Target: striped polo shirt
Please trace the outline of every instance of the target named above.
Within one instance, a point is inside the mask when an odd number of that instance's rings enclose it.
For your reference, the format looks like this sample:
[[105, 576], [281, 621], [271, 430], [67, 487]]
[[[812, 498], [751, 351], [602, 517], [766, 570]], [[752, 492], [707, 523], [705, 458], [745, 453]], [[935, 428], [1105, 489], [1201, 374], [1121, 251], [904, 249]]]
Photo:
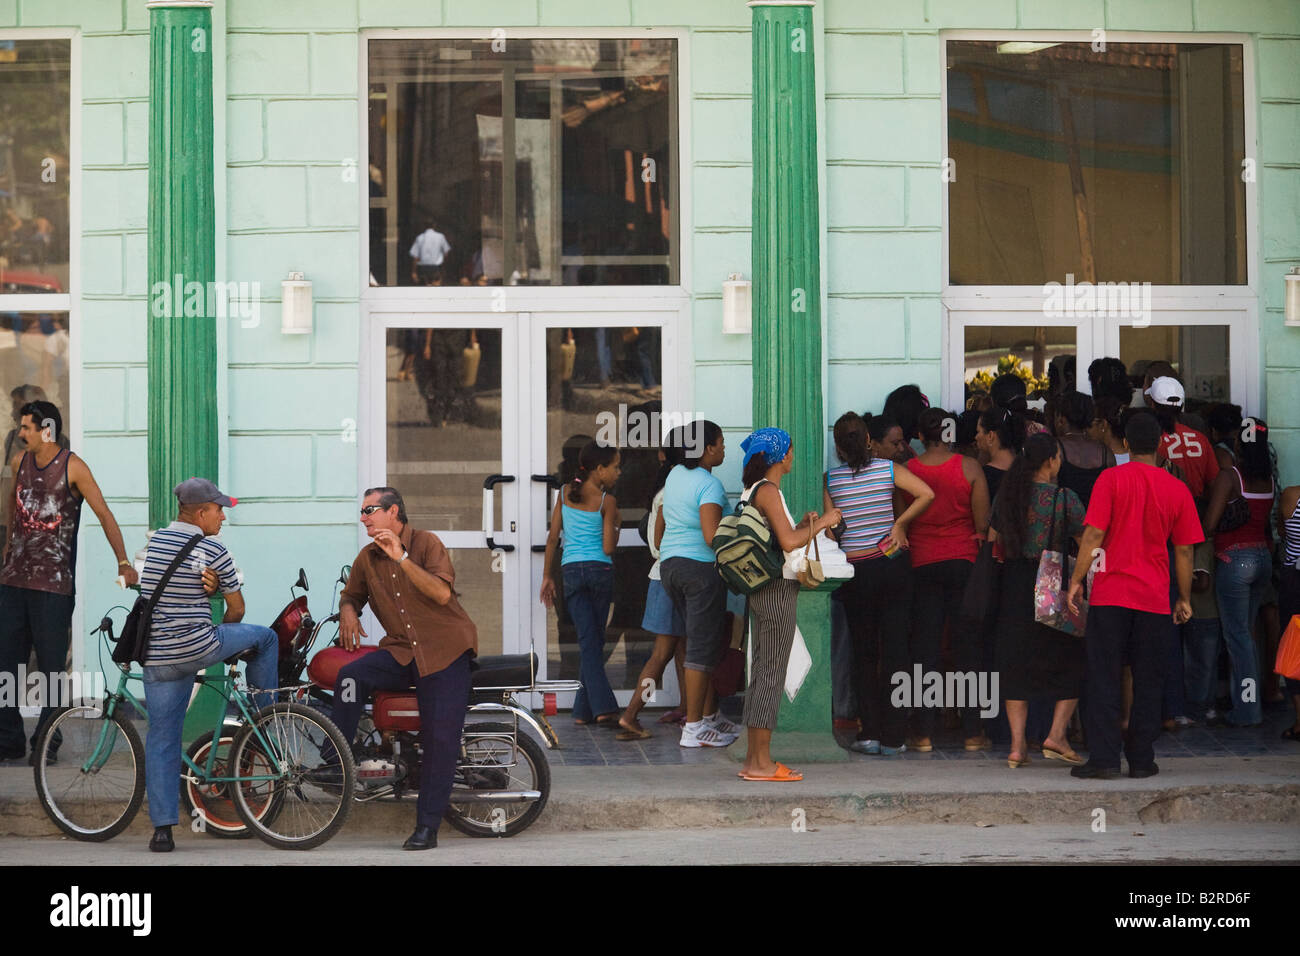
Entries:
[[832, 502], [841, 512], [847, 528], [839, 544], [850, 560], [874, 559], [883, 556], [876, 544], [890, 531], [895, 520], [893, 505], [894, 477], [894, 463], [887, 459], [874, 459], [856, 473], [846, 464], [831, 469], [827, 474], [827, 486]]
[[[202, 586], [202, 570], [209, 566], [217, 573], [220, 592], [227, 594], [241, 590], [233, 559], [222, 543], [214, 537], [204, 537], [174, 573], [156, 606], [153, 616], [147, 664], [151, 666], [194, 662], [208, 656], [218, 645], [209, 599]], [[150, 598], [174, 557], [194, 535], [203, 533], [198, 526], [177, 520], [150, 536], [144, 567], [140, 575], [141, 597]]]

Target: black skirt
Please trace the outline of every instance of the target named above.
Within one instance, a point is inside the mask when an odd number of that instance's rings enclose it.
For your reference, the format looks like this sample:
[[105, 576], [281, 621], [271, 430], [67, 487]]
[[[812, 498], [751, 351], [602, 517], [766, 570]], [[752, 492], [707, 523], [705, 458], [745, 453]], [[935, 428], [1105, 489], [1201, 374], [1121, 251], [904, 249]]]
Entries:
[[1049, 699], [1053, 700], [1076, 699], [1081, 695], [1086, 672], [1086, 652], [1083, 638], [1069, 635], [1034, 621], [1033, 593], [1038, 566], [1038, 560], [1017, 559], [1006, 561], [1002, 568], [995, 646], [995, 665], [999, 673], [999, 692], [1004, 700]]

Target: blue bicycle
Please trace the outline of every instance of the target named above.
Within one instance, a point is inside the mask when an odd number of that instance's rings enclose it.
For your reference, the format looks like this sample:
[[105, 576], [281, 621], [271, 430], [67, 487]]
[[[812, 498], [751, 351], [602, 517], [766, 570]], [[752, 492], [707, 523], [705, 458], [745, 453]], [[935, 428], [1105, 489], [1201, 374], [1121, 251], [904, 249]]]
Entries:
[[[196, 683], [220, 694], [239, 713], [239, 723], [229, 724], [223, 707], [212, 731], [183, 756], [182, 782], [207, 803], [229, 801], [244, 826], [271, 845], [287, 849], [309, 849], [327, 841], [342, 827], [352, 806], [356, 772], [350, 748], [335, 725], [317, 709], [296, 703], [274, 703], [257, 711], [236, 667], [251, 651], [227, 659], [228, 670], [219, 675], [196, 674]], [[135, 721], [148, 718], [144, 702], [130, 692], [128, 682], [143, 676], [121, 665], [117, 687], [101, 701], [57, 709], [42, 729], [35, 746], [35, 784], [44, 810], [63, 832], [82, 841], [105, 841], [124, 831], [136, 816], [145, 796], [144, 748]], [[103, 647], [115, 640], [112, 616], [105, 616], [92, 634], [102, 634]], [[199, 815], [205, 826], [209, 815]]]

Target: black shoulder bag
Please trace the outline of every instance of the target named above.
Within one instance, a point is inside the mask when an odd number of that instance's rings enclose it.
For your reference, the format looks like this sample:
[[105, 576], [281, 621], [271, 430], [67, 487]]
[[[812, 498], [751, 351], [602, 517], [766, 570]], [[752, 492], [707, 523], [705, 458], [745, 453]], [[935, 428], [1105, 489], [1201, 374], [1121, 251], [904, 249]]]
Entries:
[[196, 534], [182, 547], [163, 575], [150, 598], [138, 596], [126, 620], [112, 655], [113, 661], [120, 665], [130, 665], [133, 661], [144, 665], [148, 650], [153, 612], [158, 601], [174, 573], [203, 538], [203, 534]]

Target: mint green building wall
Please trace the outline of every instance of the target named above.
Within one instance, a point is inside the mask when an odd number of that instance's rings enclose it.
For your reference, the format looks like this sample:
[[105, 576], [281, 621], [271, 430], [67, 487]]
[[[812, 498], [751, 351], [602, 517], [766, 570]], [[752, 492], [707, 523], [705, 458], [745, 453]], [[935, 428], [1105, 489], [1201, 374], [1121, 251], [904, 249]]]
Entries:
[[[691, 201], [691, 226], [681, 249], [689, 270], [692, 407], [724, 425], [732, 455], [719, 474], [732, 492], [739, 487], [739, 440], [750, 428], [749, 338], [721, 334], [721, 283], [731, 271], [750, 276], [750, 12], [741, 0], [218, 0], [214, 9], [219, 96], [216, 125], [225, 160], [217, 166], [218, 268], [224, 279], [262, 284], [260, 325], [246, 330], [232, 318], [221, 332], [226, 386], [222, 480], [242, 503], [230, 512], [225, 538], [248, 576], [249, 621], [268, 621], [287, 597], [287, 583], [302, 563], [320, 591], [356, 547], [357, 446], [346, 439], [346, 421], [358, 419], [360, 183], [344, 182], [345, 162], [354, 161], [363, 180], [366, 157], [359, 156], [358, 31], [367, 28], [649, 26], [684, 28], [683, 77], [690, 84], [680, 169]], [[1300, 330], [1282, 328], [1282, 275], [1300, 261], [1300, 4], [1284, 0], [900, 0], [894, 3], [822, 0], [814, 16], [823, 105], [827, 421], [846, 409], [877, 409], [890, 388], [914, 380], [936, 400], [940, 392], [942, 197], [941, 29], [967, 28], [1233, 32], [1250, 34], [1256, 65], [1259, 179], [1260, 369], [1285, 481], [1300, 482]], [[67, 26], [81, 30], [81, 241], [79, 254], [82, 448], [135, 550], [145, 529], [145, 255], [148, 23], [143, 0], [0, 0], [0, 26]], [[112, 558], [87, 510], [80, 602], [89, 620], [123, 594], [111, 585]], [[303, 270], [314, 284], [315, 330], [309, 337], [280, 334], [279, 284], [291, 268]]]

